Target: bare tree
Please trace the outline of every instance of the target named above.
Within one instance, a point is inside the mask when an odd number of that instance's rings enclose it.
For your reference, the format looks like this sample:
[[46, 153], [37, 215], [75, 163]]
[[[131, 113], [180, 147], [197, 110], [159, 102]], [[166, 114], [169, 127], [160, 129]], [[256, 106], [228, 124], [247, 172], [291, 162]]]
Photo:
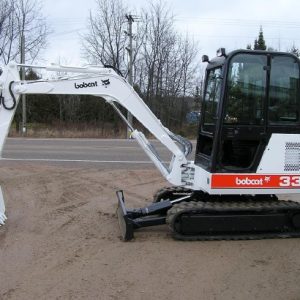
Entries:
[[127, 10], [121, 0], [117, 0], [113, 1], [109, 0], [96, 0], [97, 8], [96, 12], [93, 15], [91, 11], [88, 22], [89, 30], [87, 35], [83, 36], [83, 46], [84, 54], [90, 62], [94, 63], [109, 64], [121, 70], [125, 70], [126, 68], [125, 61], [126, 49], [126, 36], [124, 33], [126, 26], [125, 14]]
[[23, 34], [25, 37], [25, 46], [26, 60], [33, 61], [37, 56], [41, 50], [45, 47], [47, 35], [50, 33], [46, 22], [41, 13], [42, 2], [38, 0], [4, 0], [3, 5], [6, 5], [6, 16], [2, 26], [0, 37], [0, 42], [1, 60], [6, 64], [11, 60], [16, 60], [20, 53], [20, 39]]
[[173, 18], [164, 5], [160, 3], [151, 4], [150, 10], [142, 14], [142, 18], [144, 27], [142, 31], [146, 33], [140, 55], [141, 59], [138, 61], [142, 64], [136, 64], [136, 68], [140, 70], [140, 83], [141, 89], [146, 93], [146, 100], [158, 115], [160, 111], [156, 102], [163, 96], [164, 85], [163, 87], [163, 76], [165, 72], [166, 63], [169, 61], [173, 46], [174, 46], [176, 41], [175, 34], [172, 27], [173, 25]]
[[151, 5], [149, 10], [143, 14], [143, 18], [144, 30], [146, 34], [140, 54], [140, 60], [137, 60], [136, 67], [140, 76], [139, 81], [140, 87], [146, 96], [146, 100], [154, 112], [169, 125], [173, 118], [180, 125], [185, 116], [184, 107], [184, 103], [186, 96], [191, 95], [194, 90], [193, 86], [195, 82], [197, 48], [195, 44], [187, 35], [183, 37], [175, 31], [174, 18], [169, 8], [161, 0]]
[[0, 3], [0, 38], [3, 38], [4, 33], [6, 29], [7, 23], [7, 19], [11, 12], [12, 7], [10, 2], [7, 0], [2, 0]]
[[[183, 37], [175, 31], [174, 18], [170, 9], [162, 0], [150, 3], [150, 7], [137, 14], [141, 17], [138, 32], [135, 36], [134, 63], [134, 86], [154, 112], [160, 118], [169, 126], [172, 122], [180, 127], [185, 116], [185, 99], [194, 94], [196, 84], [195, 83], [197, 46], [188, 36]], [[94, 14], [90, 13], [89, 24], [89, 33], [83, 37], [83, 44], [84, 54], [91, 63], [110, 64], [123, 71], [127, 69], [127, 55], [126, 51], [127, 35], [123, 33], [127, 28], [125, 16], [129, 11], [123, 4], [122, 0], [96, 0], [97, 10]]]
[[1, 21], [0, 42], [0, 50], [2, 61], [4, 61], [4, 63], [7, 63], [6, 56], [10, 57], [12, 49], [12, 42], [9, 41], [15, 40], [17, 36], [16, 32], [16, 28], [13, 16], [13, 4], [11, 0], [5, 0], [1, 2]]

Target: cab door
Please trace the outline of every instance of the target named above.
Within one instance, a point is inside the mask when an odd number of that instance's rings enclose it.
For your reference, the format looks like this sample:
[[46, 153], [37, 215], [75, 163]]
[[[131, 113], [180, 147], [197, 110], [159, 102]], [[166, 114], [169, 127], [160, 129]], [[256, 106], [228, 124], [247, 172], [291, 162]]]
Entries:
[[224, 94], [224, 100], [218, 147], [216, 158], [216, 171], [221, 172], [252, 172], [256, 168], [260, 154], [264, 150], [266, 142], [266, 111], [268, 95], [268, 85], [270, 73], [270, 57], [266, 54], [259, 52], [241, 52], [235, 54], [229, 59], [227, 67], [226, 86], [226, 90]]
[[202, 104], [201, 115], [200, 127], [197, 144], [196, 151], [195, 163], [208, 170], [211, 168], [211, 163], [213, 151], [214, 139], [216, 131], [221, 95], [223, 77], [222, 76], [222, 66], [213, 68], [206, 70], [206, 79], [205, 90]]

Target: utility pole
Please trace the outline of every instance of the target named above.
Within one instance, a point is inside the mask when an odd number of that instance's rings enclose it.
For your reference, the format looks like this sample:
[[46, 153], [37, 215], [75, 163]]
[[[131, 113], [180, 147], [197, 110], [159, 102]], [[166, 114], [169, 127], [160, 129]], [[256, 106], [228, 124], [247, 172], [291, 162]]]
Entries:
[[[27, 129], [26, 111], [26, 95], [24, 94], [23, 93], [21, 97], [22, 101], [22, 126], [21, 131], [23, 136], [27, 135], [26, 134]], [[22, 31], [20, 39], [20, 50], [21, 64], [25, 64], [25, 39], [24, 32]], [[21, 67], [21, 80], [25, 80], [25, 67]]]
[[[132, 28], [132, 24], [134, 21], [134, 16], [133, 16], [130, 14], [126, 14], [125, 16], [127, 20], [128, 24], [128, 33], [126, 32], [129, 37], [129, 44], [127, 49], [129, 53], [129, 57], [128, 74], [128, 80], [130, 85], [133, 86], [133, 39]], [[127, 115], [127, 119], [130, 125], [132, 125], [133, 120], [133, 116], [132, 115], [128, 110]], [[127, 127], [127, 139], [130, 139], [131, 131], [129, 127]]]

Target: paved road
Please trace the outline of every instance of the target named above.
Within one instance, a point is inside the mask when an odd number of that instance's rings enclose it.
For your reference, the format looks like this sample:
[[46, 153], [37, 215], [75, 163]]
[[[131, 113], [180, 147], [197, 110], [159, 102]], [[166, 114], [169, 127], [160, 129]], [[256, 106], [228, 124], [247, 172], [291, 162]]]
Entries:
[[[6, 142], [3, 153], [3, 159], [9, 161], [26, 161], [44, 163], [48, 164], [96, 166], [100, 166], [112, 168], [127, 168], [130, 166], [134, 168], [138, 168], [153, 167], [152, 163], [140, 147], [135, 140], [115, 139], [35, 139], [9, 138]], [[151, 141], [164, 161], [170, 161], [171, 155], [167, 149], [157, 141]]]

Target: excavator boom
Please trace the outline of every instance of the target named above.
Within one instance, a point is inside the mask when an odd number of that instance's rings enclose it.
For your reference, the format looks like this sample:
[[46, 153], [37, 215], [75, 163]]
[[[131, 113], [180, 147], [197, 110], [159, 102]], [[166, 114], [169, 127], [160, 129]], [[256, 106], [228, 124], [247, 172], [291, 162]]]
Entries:
[[[173, 157], [170, 164], [166, 165], [162, 160], [153, 146], [148, 140], [143, 133], [135, 129], [128, 123], [132, 131], [131, 135], [139, 144], [161, 173], [169, 182], [175, 185], [181, 185], [181, 166], [188, 163], [186, 156], [191, 152], [191, 143], [180, 137], [175, 135], [162, 125], [160, 121], [152, 112], [125, 79], [112, 69], [98, 66], [76, 67], [69, 67], [57, 65], [43, 66], [23, 65], [21, 64], [11, 63], [3, 68], [0, 78], [1, 99], [0, 112], [0, 152], [2, 153], [3, 147], [15, 112], [19, 101], [20, 95], [25, 94], [53, 94], [92, 95], [97, 97], [100, 101], [104, 100], [111, 104], [124, 121], [127, 122], [125, 117], [117, 106], [119, 104], [131, 112], [134, 117], [138, 120], [171, 152]], [[63, 78], [46, 80], [21, 81], [19, 75], [19, 68], [26, 67], [41, 69], [48, 71], [71, 74]], [[6, 218], [3, 197], [0, 200], [0, 225], [3, 224]]]
[[[164, 177], [173, 184], [177, 185], [181, 184], [180, 171], [180, 165], [187, 163], [186, 155], [191, 151], [191, 144], [175, 135], [165, 128], [125, 79], [119, 75], [111, 68], [97, 67], [68, 67], [56, 65], [48, 66], [38, 66], [15, 64], [11, 63], [5, 67], [0, 78], [0, 85], [2, 92], [2, 105], [0, 108], [0, 150], [2, 151], [5, 139], [7, 135], [20, 95], [25, 94], [57, 94], [80, 95], [92, 95], [97, 97], [100, 101], [104, 100], [111, 104], [126, 122], [126, 119], [116, 105], [118, 103], [132, 113], [134, 117], [142, 123], [173, 155], [172, 164], [167, 167], [162, 161], [143, 133], [131, 127], [132, 131], [132, 137], [136, 139], [143, 149], [160, 171]], [[43, 69], [47, 71], [62, 72], [67, 72], [73, 75], [58, 79], [46, 80], [21, 81], [17, 69], [21, 67], [27, 67]], [[174, 140], [179, 143], [179, 147]]]

